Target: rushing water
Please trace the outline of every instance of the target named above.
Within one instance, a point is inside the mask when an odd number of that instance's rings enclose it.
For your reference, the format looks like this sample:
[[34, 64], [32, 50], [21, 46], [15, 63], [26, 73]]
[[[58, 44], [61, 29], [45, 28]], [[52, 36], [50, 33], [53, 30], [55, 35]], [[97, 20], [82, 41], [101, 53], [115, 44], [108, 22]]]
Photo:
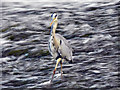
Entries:
[[[1, 35], [0, 42], [0, 48], [2, 55], [0, 62], [1, 66], [2, 74], [2, 79], [0, 83], [2, 89], [21, 89], [32, 88], [30, 89], [37, 88], [56, 88], [60, 89], [65, 88], [78, 88], [85, 89], [89, 88], [100, 89], [113, 89], [115, 90], [120, 89], [119, 86], [120, 85], [118, 76], [120, 72], [118, 72], [120, 61], [119, 62], [120, 48], [120, 42], [119, 44], [120, 36], [119, 29], [120, 3], [118, 0], [117, 2], [106, 0], [106, 2], [86, 2], [82, 3], [78, 2], [31, 2], [27, 3], [21, 2], [3, 2], [1, 7], [2, 11], [2, 25], [0, 28]], [[48, 43], [50, 31], [50, 26], [49, 28], [50, 20], [50, 16], [53, 12], [57, 12], [59, 16], [58, 19], [58, 26], [56, 32], [62, 35], [71, 43], [73, 50], [74, 56], [73, 54], [74, 61], [71, 65], [67, 62], [64, 62], [63, 67], [63, 79], [61, 79], [60, 74], [60, 66], [58, 66], [53, 83], [50, 84], [49, 80], [51, 79], [52, 72], [55, 66], [55, 62], [53, 58], [48, 51]]]

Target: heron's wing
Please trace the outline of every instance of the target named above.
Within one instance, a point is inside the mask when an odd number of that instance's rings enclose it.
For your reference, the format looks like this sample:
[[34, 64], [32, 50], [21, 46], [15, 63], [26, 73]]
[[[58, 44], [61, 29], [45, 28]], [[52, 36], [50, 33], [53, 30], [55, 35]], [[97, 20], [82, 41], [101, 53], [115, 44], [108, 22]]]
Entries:
[[[72, 50], [71, 46], [65, 38], [59, 34], [57, 34], [55, 35], [57, 40], [60, 44], [59, 48], [58, 47], [58, 51], [62, 56], [62, 57], [66, 58], [68, 60], [72, 60]], [[60, 42], [61, 42], [62, 43], [60, 43]]]
[[72, 48], [70, 44], [68, 42], [62, 35], [58, 34], [55, 35], [57, 39], [64, 40], [62, 41], [66, 44], [65, 45], [69, 47], [69, 49], [73, 50], [72, 49]]

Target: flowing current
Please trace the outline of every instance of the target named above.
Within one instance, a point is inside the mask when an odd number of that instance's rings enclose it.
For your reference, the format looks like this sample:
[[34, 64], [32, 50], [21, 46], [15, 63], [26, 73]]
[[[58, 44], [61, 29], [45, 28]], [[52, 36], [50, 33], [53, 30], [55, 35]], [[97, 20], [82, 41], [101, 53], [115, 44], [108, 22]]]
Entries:
[[[42, 2], [38, 2], [37, 0], [33, 2], [23, 2], [25, 1], [19, 2], [2, 2], [1, 7], [1, 14], [0, 18], [2, 21], [0, 28], [0, 49], [1, 53], [0, 60], [0, 66], [1, 72], [0, 76], [1, 78], [0, 85], [1, 83], [0, 89], [18, 89], [22, 90], [30, 88], [30, 89], [41, 88], [49, 88], [62, 89], [66, 88], [95, 89], [102, 89], [100, 90], [108, 89], [115, 90], [120, 89], [119, 87], [120, 83], [119, 79], [120, 59], [120, 26], [119, 22], [120, 16], [120, 2], [113, 0], [96, 1], [88, 2], [48, 2], [50, 1]], [[50, 15], [54, 12], [58, 13], [58, 26], [55, 33], [59, 33], [67, 39], [71, 45], [73, 49], [73, 61], [72, 65], [65, 61], [63, 64], [63, 79], [61, 79], [60, 72], [60, 64], [58, 67], [52, 85], [49, 81], [51, 78], [53, 69], [54, 69], [56, 61], [53, 58], [48, 51], [48, 42], [50, 35], [50, 26], [49, 28], [50, 20]]]

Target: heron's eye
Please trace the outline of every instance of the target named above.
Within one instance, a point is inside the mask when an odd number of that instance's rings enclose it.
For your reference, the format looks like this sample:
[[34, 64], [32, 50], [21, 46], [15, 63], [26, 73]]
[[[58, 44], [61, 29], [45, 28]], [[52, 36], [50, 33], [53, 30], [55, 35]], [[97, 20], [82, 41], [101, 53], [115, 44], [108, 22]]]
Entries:
[[51, 15], [52, 18], [54, 13]]
[[57, 15], [54, 16], [57, 17]]

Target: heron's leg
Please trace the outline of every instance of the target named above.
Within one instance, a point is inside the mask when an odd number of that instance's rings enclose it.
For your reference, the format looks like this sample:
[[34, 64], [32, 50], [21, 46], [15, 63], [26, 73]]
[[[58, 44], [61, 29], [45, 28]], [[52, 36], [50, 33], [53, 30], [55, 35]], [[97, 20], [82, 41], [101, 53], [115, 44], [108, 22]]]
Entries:
[[53, 73], [51, 81], [52, 82], [54, 75], [58, 65], [61, 60], [61, 58], [60, 58], [56, 60], [58, 61], [57, 62], [54, 70]]
[[61, 80], [62, 78], [62, 61], [60, 62], [61, 66]]

